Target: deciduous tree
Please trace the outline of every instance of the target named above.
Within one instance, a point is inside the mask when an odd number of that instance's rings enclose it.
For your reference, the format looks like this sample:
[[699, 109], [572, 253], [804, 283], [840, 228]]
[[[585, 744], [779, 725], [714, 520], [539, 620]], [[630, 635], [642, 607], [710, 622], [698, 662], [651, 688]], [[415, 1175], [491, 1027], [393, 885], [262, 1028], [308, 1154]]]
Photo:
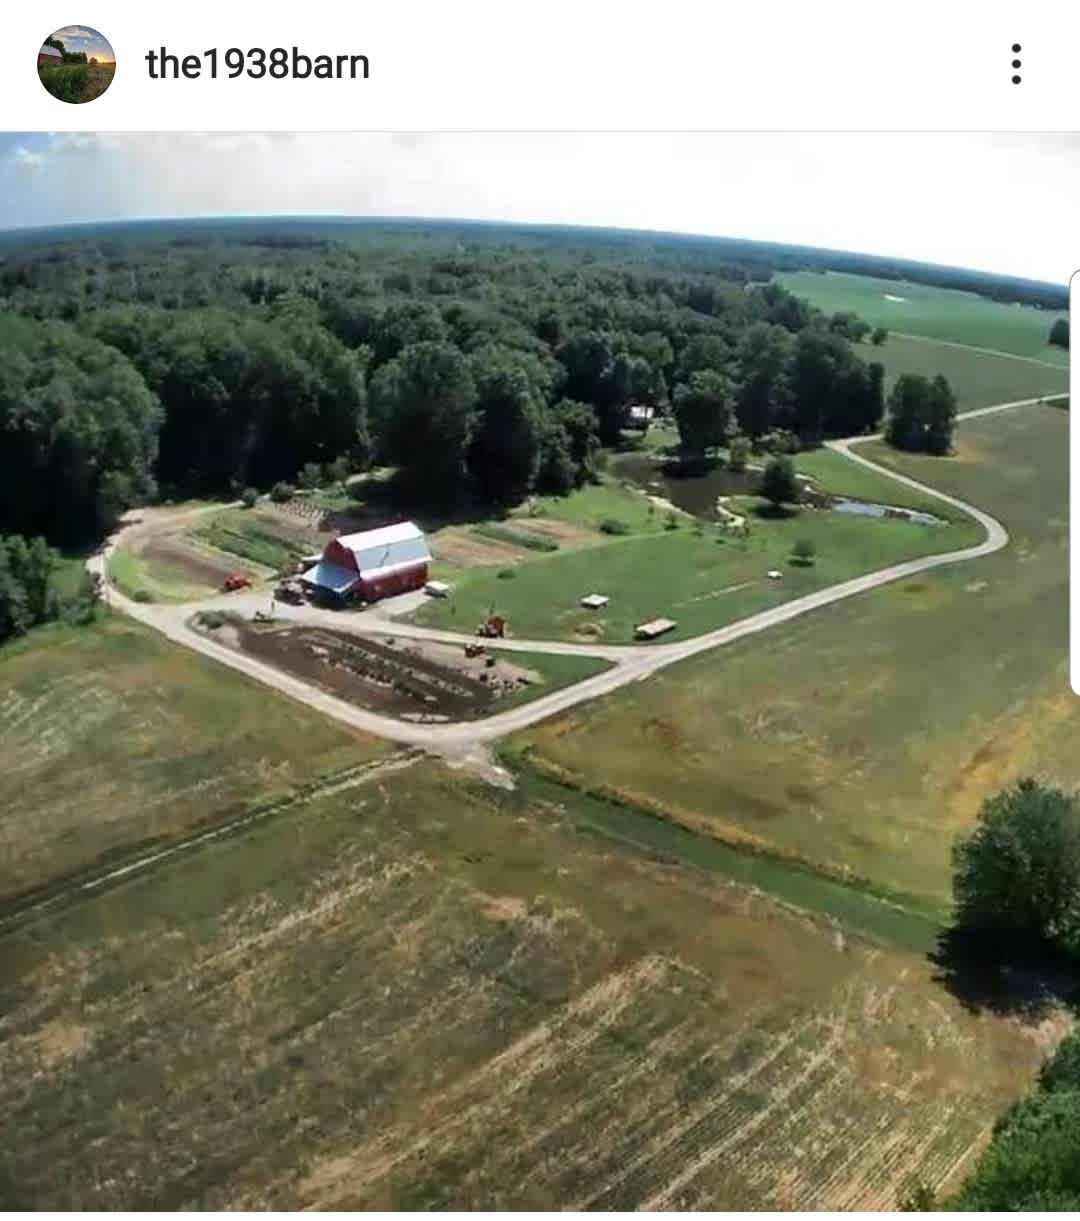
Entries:
[[777, 509], [788, 503], [796, 503], [799, 497], [799, 491], [794, 466], [790, 458], [782, 455], [771, 457], [765, 467], [760, 486], [760, 494]]
[[680, 437], [680, 447], [686, 456], [700, 459], [710, 450], [725, 443], [729, 432], [731, 421], [731, 385], [729, 380], [720, 373], [708, 370], [692, 374], [688, 383], [679, 386], [675, 393], [673, 406]]
[[959, 925], [1001, 941], [1044, 941], [1068, 947], [1074, 942], [1080, 923], [1080, 816], [1074, 796], [1026, 777], [983, 804], [973, 831], [957, 841], [953, 851], [953, 891]]

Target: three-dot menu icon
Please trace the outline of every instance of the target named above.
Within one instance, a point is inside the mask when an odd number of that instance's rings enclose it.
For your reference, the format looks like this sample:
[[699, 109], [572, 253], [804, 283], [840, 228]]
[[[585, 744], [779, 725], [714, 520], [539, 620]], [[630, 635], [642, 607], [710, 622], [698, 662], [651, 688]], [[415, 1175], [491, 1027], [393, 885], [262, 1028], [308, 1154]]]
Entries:
[[1022, 61], [1018, 57], [1022, 47], [1020, 43], [1014, 43], [1011, 48], [1014, 56], [1011, 62], [1012, 69], [1015, 71], [1011, 78], [1013, 84], [1017, 85], [1021, 83], [1021, 77], [1018, 70], [1021, 68]]

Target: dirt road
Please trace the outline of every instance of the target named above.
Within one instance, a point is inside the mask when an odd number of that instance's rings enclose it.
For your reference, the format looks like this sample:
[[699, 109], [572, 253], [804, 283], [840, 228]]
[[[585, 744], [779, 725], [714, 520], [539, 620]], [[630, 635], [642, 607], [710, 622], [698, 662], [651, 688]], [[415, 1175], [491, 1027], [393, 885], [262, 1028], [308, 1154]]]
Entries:
[[[1008, 545], [1006, 527], [981, 509], [873, 462], [851, 448], [872, 438], [864, 436], [828, 442], [829, 447], [849, 460], [966, 512], [981, 524], [987, 534], [981, 543], [969, 547], [901, 563], [833, 585], [694, 638], [666, 645], [624, 646], [521, 640], [499, 642], [503, 648], [541, 653], [601, 657], [614, 663], [611, 669], [574, 685], [480, 721], [431, 725], [410, 723], [355, 707], [263, 662], [230, 649], [187, 627], [187, 621], [196, 610], [217, 607], [249, 612], [266, 606], [266, 594], [220, 595], [200, 603], [175, 606], [135, 603], [110, 586], [108, 603], [170, 639], [273, 688], [346, 725], [391, 741], [422, 748], [460, 764], [479, 767], [493, 780], [506, 779], [490, 765], [486, 745], [561, 712], [644, 679], [666, 667], [862, 593], [933, 569], [985, 557]], [[460, 643], [469, 637], [374, 616], [344, 616], [309, 606], [277, 606], [278, 617], [303, 623], [318, 623], [360, 635], [387, 635]], [[105, 578], [108, 553], [133, 526], [123, 527], [87, 565]], [[976, 409], [957, 417], [962, 420], [1043, 402], [1040, 397]]]

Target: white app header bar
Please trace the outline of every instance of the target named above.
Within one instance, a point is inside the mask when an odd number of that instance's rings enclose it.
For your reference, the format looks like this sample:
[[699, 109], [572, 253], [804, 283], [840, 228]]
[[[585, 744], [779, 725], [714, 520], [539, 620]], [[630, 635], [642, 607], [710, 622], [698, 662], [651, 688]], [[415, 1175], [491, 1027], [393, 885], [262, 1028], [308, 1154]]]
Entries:
[[[298, 5], [190, 0], [181, 5], [146, 4], [144, 0], [46, 0], [5, 11], [5, 71], [0, 76], [0, 127], [9, 130], [265, 130], [624, 130], [1080, 130], [1080, 90], [1076, 85], [1077, 7], [1052, 0], [1016, 3], [913, 0], [889, 6], [850, 1], [701, 4], [700, 0], [551, 0], [531, 5], [500, 0], [401, 0], [353, 5], [317, 0]], [[102, 33], [116, 52], [116, 77], [106, 94], [80, 106], [50, 97], [37, 78], [37, 53], [47, 36], [75, 21]]]

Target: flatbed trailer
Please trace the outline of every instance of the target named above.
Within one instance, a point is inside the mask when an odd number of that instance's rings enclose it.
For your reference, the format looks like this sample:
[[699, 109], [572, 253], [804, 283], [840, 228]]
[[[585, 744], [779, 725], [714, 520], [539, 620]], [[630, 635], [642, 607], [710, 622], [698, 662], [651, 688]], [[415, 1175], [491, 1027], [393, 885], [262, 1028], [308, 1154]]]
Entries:
[[674, 629], [677, 625], [676, 621], [666, 618], [659, 618], [636, 626], [634, 633], [635, 640], [652, 640]]

